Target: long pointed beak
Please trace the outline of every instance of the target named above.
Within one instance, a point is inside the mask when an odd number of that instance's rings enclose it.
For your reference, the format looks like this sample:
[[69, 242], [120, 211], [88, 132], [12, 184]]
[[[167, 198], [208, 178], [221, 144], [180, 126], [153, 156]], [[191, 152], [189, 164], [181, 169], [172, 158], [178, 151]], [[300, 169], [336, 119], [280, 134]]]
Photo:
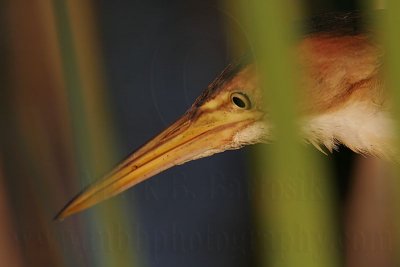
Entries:
[[237, 115], [224, 112], [197, 109], [187, 113], [165, 130], [134, 153], [107, 176], [90, 186], [70, 201], [58, 214], [55, 219], [61, 220], [73, 214], [88, 208], [125, 190], [175, 165], [179, 165], [191, 160], [211, 155], [229, 149], [237, 148], [234, 143], [234, 138], [237, 133], [248, 125], [254, 122], [254, 117], [245, 114]]

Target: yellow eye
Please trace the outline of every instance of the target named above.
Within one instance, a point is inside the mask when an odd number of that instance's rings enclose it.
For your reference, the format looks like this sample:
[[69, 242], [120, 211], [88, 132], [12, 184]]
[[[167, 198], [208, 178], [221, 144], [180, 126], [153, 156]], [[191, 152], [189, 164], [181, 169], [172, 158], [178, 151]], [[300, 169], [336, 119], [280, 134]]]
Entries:
[[231, 100], [234, 105], [241, 109], [250, 109], [251, 107], [251, 102], [249, 98], [246, 94], [238, 92], [236, 92], [231, 95]]

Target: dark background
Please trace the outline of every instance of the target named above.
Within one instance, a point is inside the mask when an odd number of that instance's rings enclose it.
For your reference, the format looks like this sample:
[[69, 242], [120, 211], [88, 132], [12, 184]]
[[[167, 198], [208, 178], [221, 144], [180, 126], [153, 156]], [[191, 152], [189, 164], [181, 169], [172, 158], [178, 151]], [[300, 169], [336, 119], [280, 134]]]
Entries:
[[[231, 48], [224, 30], [224, 20], [233, 21], [215, 0], [194, 1], [165, 0], [137, 1], [102, 1], [98, 5], [99, 29], [104, 57], [109, 91], [121, 155], [127, 155], [180, 116], [201, 92], [230, 61]], [[237, 151], [230, 151], [173, 168], [127, 191], [121, 196], [129, 199], [136, 214], [134, 219], [138, 221], [139, 232], [150, 239], [151, 243], [138, 247], [139, 254], [153, 267], [184, 266], [254, 266], [256, 234], [252, 229], [251, 191], [246, 174], [246, 155], [252, 147]], [[345, 152], [333, 154], [337, 176], [338, 213], [344, 203], [348, 186], [347, 174], [351, 163], [352, 153]], [[356, 8], [355, 1], [310, 1], [311, 13], [339, 10], [351, 10]]]

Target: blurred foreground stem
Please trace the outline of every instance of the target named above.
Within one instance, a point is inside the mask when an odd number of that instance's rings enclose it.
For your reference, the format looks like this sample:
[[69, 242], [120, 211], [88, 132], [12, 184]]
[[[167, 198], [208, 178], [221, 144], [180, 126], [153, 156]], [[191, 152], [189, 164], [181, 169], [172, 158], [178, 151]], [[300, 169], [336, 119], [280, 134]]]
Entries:
[[[302, 145], [296, 122], [297, 113], [297, 103], [302, 100], [298, 94], [298, 74], [296, 70], [296, 55], [293, 47], [298, 39], [299, 35], [293, 28], [295, 7], [285, 5], [285, 1], [259, 0], [241, 2], [244, 17], [263, 81], [266, 108], [275, 127], [274, 132], [277, 139], [269, 148], [261, 153], [258, 158], [263, 176], [260, 191], [258, 198], [259, 210], [258, 230], [262, 233], [260, 260], [263, 266], [323, 267], [338, 266], [338, 246], [333, 218], [334, 208], [333, 208], [330, 178], [327, 172], [327, 168]], [[277, 188], [270, 184], [278, 184], [280, 192], [274, 192]]]

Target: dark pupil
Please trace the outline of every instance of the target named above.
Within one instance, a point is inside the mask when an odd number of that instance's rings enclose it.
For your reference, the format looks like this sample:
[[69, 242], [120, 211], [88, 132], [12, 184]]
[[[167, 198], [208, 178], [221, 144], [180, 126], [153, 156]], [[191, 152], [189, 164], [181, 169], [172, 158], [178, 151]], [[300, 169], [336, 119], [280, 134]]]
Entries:
[[235, 97], [232, 98], [232, 99], [235, 104], [236, 105], [241, 108], [246, 108], [246, 102], [244, 101], [240, 98], [235, 96]]

